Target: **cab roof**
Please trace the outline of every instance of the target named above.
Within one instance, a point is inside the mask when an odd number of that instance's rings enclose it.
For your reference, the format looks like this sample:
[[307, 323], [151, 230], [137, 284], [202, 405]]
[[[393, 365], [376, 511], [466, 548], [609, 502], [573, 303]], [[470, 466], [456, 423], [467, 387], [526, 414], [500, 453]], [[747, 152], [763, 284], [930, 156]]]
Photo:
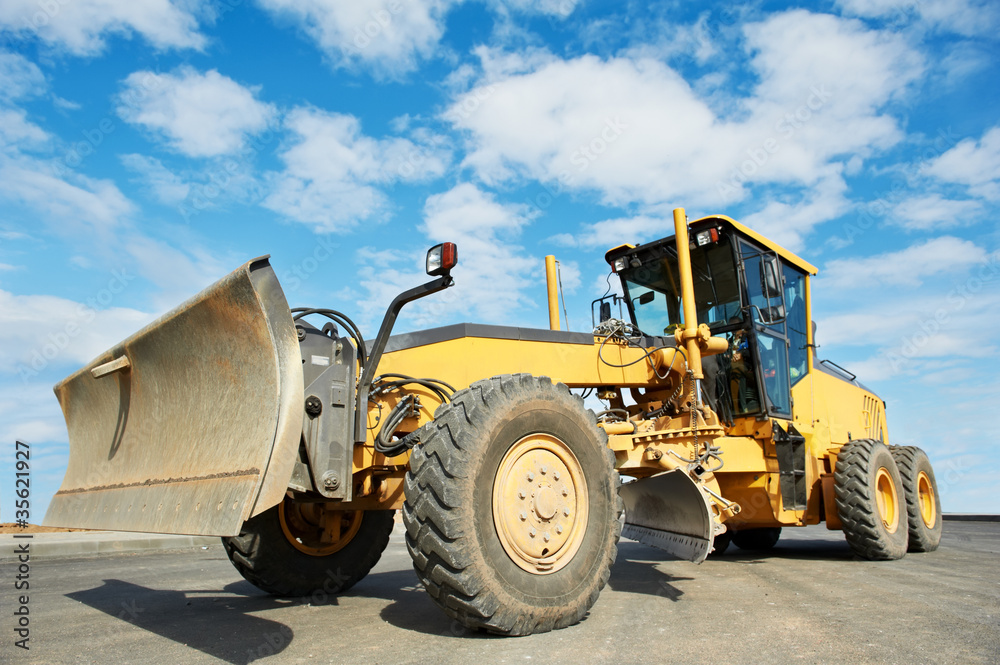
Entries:
[[[812, 275], [818, 274], [817, 268], [797, 255], [752, 229], [725, 215], [711, 215], [688, 222], [692, 233], [699, 231], [703, 227], [717, 225], [728, 227], [767, 249], [774, 252], [789, 263]], [[609, 250], [606, 254], [606, 259], [610, 263], [619, 256], [638, 246], [630, 244], [623, 244]], [[656, 242], [670, 241], [674, 237], [672, 235]]]

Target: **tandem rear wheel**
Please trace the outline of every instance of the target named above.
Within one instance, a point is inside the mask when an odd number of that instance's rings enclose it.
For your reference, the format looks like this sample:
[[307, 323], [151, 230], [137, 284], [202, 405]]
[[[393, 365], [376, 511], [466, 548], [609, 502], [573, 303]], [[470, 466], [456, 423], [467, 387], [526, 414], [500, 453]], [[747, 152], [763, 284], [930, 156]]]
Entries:
[[937, 549], [940, 542], [943, 528], [939, 494], [932, 466], [926, 453], [919, 448], [911, 446], [892, 446], [890, 450], [899, 471], [905, 498], [909, 539], [908, 552], [929, 552]]
[[847, 541], [852, 549], [859, 557], [870, 560], [892, 560], [902, 558], [906, 553], [908, 545], [908, 533], [905, 492], [897, 465], [888, 447], [879, 441], [868, 439], [849, 441], [839, 451], [835, 473], [835, 492], [837, 509]]
[[618, 476], [605, 434], [596, 425], [595, 416], [563, 385], [525, 374], [495, 377], [474, 383], [440, 408], [411, 455], [403, 511], [407, 545], [417, 574], [434, 602], [449, 616], [470, 628], [508, 635], [526, 635], [568, 626], [583, 618], [606, 583], [617, 552], [622, 504], [617, 492]]
[[378, 560], [388, 544], [395, 511], [339, 511], [322, 502], [298, 502], [287, 498], [278, 505], [245, 522], [239, 536], [222, 538], [226, 552], [235, 568], [245, 579], [264, 591], [278, 596], [295, 597], [322, 594], [336, 595], [345, 591], [365, 577]]

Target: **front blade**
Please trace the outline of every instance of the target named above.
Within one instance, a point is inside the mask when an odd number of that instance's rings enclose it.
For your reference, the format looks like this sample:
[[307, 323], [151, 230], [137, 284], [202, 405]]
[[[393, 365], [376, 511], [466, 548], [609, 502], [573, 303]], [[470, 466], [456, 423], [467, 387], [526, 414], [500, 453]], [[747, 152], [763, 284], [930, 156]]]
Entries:
[[705, 495], [695, 482], [683, 471], [677, 469], [622, 485], [619, 492], [625, 504], [625, 523], [622, 534], [639, 542], [662, 549], [680, 558], [697, 563], [703, 562], [712, 549], [713, 535], [713, 522]]
[[70, 453], [66, 475], [46, 514], [45, 525], [115, 530], [208, 535], [237, 535], [244, 520], [281, 501], [290, 475], [301, 433], [303, 389], [301, 362], [296, 334], [286, 299], [266, 257], [250, 261], [55, 386], [69, 431]]

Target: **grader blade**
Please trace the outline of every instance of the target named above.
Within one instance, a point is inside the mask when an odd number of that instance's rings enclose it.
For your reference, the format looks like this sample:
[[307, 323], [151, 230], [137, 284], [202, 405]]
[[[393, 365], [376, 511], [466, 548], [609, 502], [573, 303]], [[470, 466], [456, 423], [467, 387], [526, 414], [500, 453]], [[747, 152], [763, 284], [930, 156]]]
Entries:
[[625, 523], [622, 534], [639, 542], [662, 549], [680, 558], [697, 563], [703, 562], [712, 549], [713, 535], [713, 523], [705, 495], [695, 482], [682, 470], [674, 470], [622, 485], [619, 492], [625, 504]]
[[68, 426], [70, 446], [68, 467], [62, 486], [53, 499], [45, 519], [45, 525], [129, 531], [235, 536], [245, 520], [280, 502], [285, 492], [301, 435], [303, 392], [301, 360], [296, 333], [287, 302], [266, 256], [247, 263], [90, 363], [54, 387]]

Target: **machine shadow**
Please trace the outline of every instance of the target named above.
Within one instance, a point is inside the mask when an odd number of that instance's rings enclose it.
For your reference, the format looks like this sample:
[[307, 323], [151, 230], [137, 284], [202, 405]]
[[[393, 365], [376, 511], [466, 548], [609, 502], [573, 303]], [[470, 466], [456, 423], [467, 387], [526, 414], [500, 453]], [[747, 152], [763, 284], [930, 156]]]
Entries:
[[248, 613], [288, 606], [296, 601], [263, 595], [235, 597], [219, 595], [214, 591], [179, 591], [154, 589], [115, 579], [107, 579], [99, 587], [68, 593], [67, 597], [83, 603], [112, 617], [234, 665], [243, 665], [284, 651], [294, 638], [293, 629], [282, 623], [253, 616]]
[[[673, 602], [678, 602], [685, 593], [672, 584], [676, 582], [693, 580], [695, 577], [678, 577], [659, 570], [655, 567], [665, 561], [680, 561], [666, 555], [663, 551], [632, 541], [623, 540], [619, 542], [617, 559], [611, 570], [609, 587], [617, 592], [644, 594], [664, 597]], [[692, 567], [689, 572], [697, 572]]]

